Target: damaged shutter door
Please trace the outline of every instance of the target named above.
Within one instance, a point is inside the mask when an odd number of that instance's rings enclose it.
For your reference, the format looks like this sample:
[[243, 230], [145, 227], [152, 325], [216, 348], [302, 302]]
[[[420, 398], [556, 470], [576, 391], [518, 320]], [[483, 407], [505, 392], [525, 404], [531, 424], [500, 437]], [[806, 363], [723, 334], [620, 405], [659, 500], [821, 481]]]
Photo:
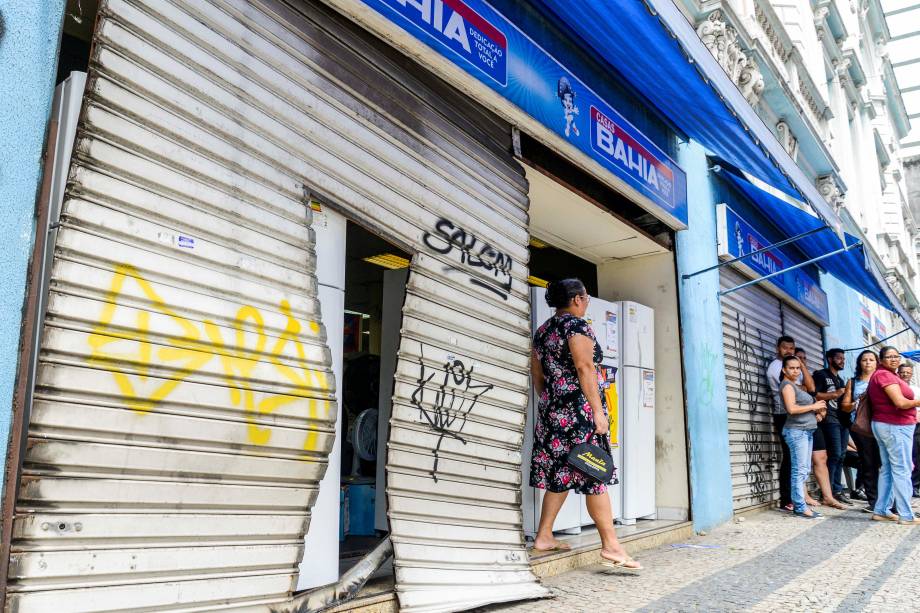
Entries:
[[395, 387], [387, 464], [387, 487], [390, 527], [395, 550], [396, 585], [402, 611], [455, 611], [489, 603], [537, 597], [543, 593], [533, 578], [522, 538], [520, 459], [529, 366], [526, 286], [519, 260], [497, 279], [484, 270], [468, 269], [461, 261], [464, 256], [457, 244], [473, 244], [472, 239], [450, 243], [443, 236], [431, 239], [431, 245], [450, 250], [443, 256], [417, 255], [410, 270]]
[[172, 3], [104, 1], [95, 33], [92, 63], [56, 247], [21, 486], [17, 498], [7, 610], [34, 611], [204, 609], [230, 603], [255, 605], [289, 598], [318, 488], [334, 438], [334, 386], [317, 297], [312, 229], [301, 176], [290, 168], [287, 143], [271, 140], [256, 124], [269, 118], [251, 107], [236, 96], [235, 83], [209, 81], [195, 72], [190, 59], [207, 56], [197, 42], [169, 31], [177, 9]]
[[[773, 432], [772, 412], [773, 402], [765, 375], [766, 366], [774, 357], [776, 340], [782, 334], [780, 305], [779, 300], [761, 288], [752, 286], [721, 297], [728, 408], [729, 440], [734, 510], [738, 511], [753, 506], [778, 499], [779, 443]], [[720, 274], [721, 289], [730, 289], [748, 280], [734, 270], [723, 268]]]
[[[132, 607], [206, 607], [215, 602], [270, 603], [289, 591], [325, 452], [331, 446], [333, 388], [315, 301], [311, 240], [302, 200], [306, 189], [414, 254], [409, 281], [390, 439], [388, 492], [399, 598], [405, 610], [452, 610], [547, 594], [530, 572], [521, 530], [519, 465], [526, 402], [528, 337], [526, 180], [510, 154], [510, 127], [340, 16], [316, 2], [109, 0], [103, 4], [95, 41], [92, 80], [70, 200], [93, 203], [129, 216], [119, 227], [112, 215], [81, 223], [74, 204], [67, 221], [75, 238], [60, 245], [59, 268], [74, 263], [101, 271], [68, 280], [77, 299], [95, 301], [88, 322], [73, 323], [69, 310], [50, 318], [42, 367], [51, 423], [33, 422], [33, 442], [53, 434], [83, 455], [31, 451], [28, 474], [54, 484], [72, 474], [115, 485], [113, 490], [82, 488], [80, 501], [24, 481], [17, 546], [36, 553], [16, 596], [39, 611], [52, 585], [59, 590], [94, 583], [89, 592], [110, 597], [130, 588]], [[114, 556], [97, 579], [74, 570], [37, 581], [39, 548], [67, 557], [88, 543], [87, 556], [103, 549]], [[54, 346], [52, 332], [91, 334], [101, 322], [129, 357], [74, 354], [71, 345]], [[88, 372], [109, 385], [88, 399], [72, 391]], [[84, 418], [65, 403], [117, 411], [121, 421]], [[290, 392], [292, 372], [302, 379], [303, 405], [284, 404], [272, 399]], [[81, 534], [47, 532], [57, 517], [80, 521]], [[66, 386], [48, 379], [60, 365], [80, 369]], [[124, 397], [135, 389], [166, 396], [142, 403]], [[130, 254], [122, 284], [112, 291], [118, 264]], [[152, 385], [168, 373], [184, 380], [161, 389]], [[157, 544], [163, 557], [147, 563], [145, 550]], [[177, 452], [207, 456], [209, 463], [197, 464]], [[257, 387], [254, 399], [247, 396], [243, 383]], [[237, 427], [236, 435], [207, 429]], [[201, 544], [194, 552], [170, 549]], [[272, 352], [286, 338], [281, 357]], [[115, 340], [101, 348], [115, 353]], [[173, 359], [172, 370], [156, 365]]]

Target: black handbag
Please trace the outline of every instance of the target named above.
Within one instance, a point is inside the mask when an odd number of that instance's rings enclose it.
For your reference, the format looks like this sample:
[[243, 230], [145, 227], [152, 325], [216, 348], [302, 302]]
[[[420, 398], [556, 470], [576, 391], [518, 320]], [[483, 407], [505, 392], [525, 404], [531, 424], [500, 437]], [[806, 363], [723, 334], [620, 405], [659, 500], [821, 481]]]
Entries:
[[618, 484], [618, 479], [612, 479], [615, 470], [608, 436], [604, 435], [599, 437], [604, 441], [606, 449], [589, 441], [597, 434], [592, 432], [585, 441], [577, 445], [570, 450], [567, 457], [567, 464], [584, 475], [601, 483], [608, 484]]

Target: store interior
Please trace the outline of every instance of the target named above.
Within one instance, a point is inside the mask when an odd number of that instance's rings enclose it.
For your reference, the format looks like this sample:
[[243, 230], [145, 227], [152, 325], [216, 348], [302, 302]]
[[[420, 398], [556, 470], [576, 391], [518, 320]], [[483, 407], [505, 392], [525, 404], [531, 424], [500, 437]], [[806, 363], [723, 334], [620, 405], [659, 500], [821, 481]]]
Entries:
[[392, 373], [398, 340], [400, 313], [405, 294], [405, 284], [410, 255], [349, 220], [346, 229], [342, 397], [342, 432], [346, 434], [338, 439], [341, 447], [340, 573], [354, 565], [386, 536], [386, 523], [376, 522], [378, 496], [384, 496], [385, 437], [378, 445], [378, 431], [385, 434], [387, 409], [381, 410], [381, 404], [387, 405], [392, 392]]

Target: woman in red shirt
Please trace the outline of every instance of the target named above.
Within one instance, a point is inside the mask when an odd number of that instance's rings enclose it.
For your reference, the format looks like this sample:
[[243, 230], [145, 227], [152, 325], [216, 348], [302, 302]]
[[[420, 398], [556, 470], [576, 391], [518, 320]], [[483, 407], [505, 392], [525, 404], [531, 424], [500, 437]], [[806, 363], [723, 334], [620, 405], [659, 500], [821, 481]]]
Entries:
[[[885, 346], [879, 352], [879, 367], [870, 379], [867, 392], [872, 405], [872, 430], [879, 447], [881, 460], [878, 482], [878, 494], [872, 519], [879, 521], [896, 521], [900, 524], [920, 525], [920, 518], [915, 518], [910, 505], [912, 490], [911, 476], [913, 432], [917, 418], [916, 410], [920, 405], [920, 399], [915, 400], [913, 391], [896, 373], [901, 360], [899, 352], [895, 347]], [[898, 515], [890, 514], [893, 500], [896, 504]]]

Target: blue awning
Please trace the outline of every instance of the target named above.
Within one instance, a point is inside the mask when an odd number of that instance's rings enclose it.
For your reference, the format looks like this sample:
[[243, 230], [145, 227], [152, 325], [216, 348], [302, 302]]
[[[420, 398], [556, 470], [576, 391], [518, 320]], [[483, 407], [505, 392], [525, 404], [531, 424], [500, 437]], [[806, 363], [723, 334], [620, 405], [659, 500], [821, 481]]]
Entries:
[[542, 9], [592, 48], [595, 54], [616, 70], [682, 132], [737, 168], [797, 198], [803, 198], [830, 227], [839, 232], [840, 220], [811, 181], [796, 164], [756, 113], [699, 38], [694, 28], [671, 0], [622, 0], [614, 3], [597, 0], [534, 0]]
[[[812, 259], [842, 248], [841, 240], [848, 246], [858, 239], [842, 232], [842, 222], [833, 209], [760, 118], [697, 35], [695, 28], [678, 8], [674, 0], [624, 0], [614, 3], [597, 0], [530, 0], [541, 10], [615, 70], [679, 130], [746, 175], [751, 181], [741, 179], [751, 192], [749, 196], [789, 237], [818, 226], [826, 226], [833, 230], [802, 239], [800, 248]], [[821, 267], [860, 293], [898, 314], [920, 336], [920, 328], [897, 298], [885, 280], [878, 263], [870, 260], [863, 248], [859, 247], [821, 261]], [[818, 214], [818, 219], [787, 203], [790, 196]]]
[[[920, 328], [897, 298], [876, 267], [871, 263], [863, 245], [820, 261], [819, 267], [853, 289], [882, 306], [899, 314], [915, 332], [920, 333]], [[719, 169], [719, 175], [736, 188], [761, 211], [784, 234], [792, 236], [827, 226], [823, 221], [789, 203], [788, 196], [779, 195], [763, 189], [727, 170]], [[816, 258], [839, 249], [841, 245], [839, 237], [829, 230], [813, 234], [797, 242], [796, 246], [809, 259]], [[853, 245], [861, 241], [856, 237], [844, 232], [845, 245]]]

